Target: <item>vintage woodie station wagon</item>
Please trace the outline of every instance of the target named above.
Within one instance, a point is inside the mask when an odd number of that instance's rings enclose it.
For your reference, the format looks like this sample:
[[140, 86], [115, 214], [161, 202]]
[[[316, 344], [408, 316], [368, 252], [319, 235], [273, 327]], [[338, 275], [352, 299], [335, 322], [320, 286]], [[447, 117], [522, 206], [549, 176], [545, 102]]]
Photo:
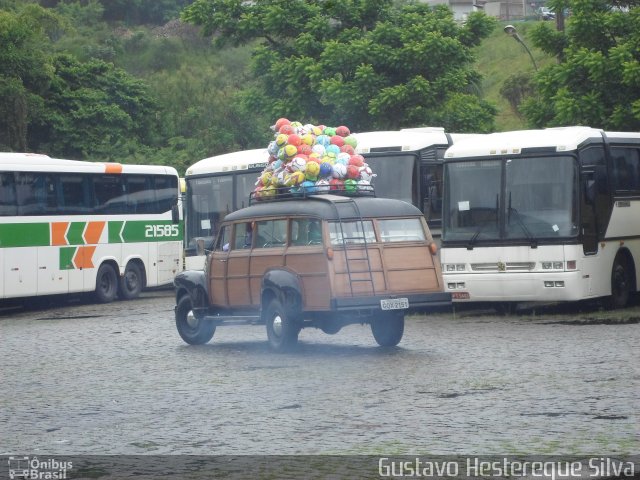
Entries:
[[217, 326], [241, 323], [265, 325], [270, 346], [277, 351], [286, 350], [296, 344], [300, 330], [305, 327], [315, 327], [332, 335], [348, 324], [370, 324], [375, 341], [382, 346], [396, 346], [403, 337], [405, 313], [450, 304], [450, 295], [444, 292], [437, 250], [423, 216], [417, 208], [402, 201], [369, 195], [359, 197], [325, 194], [271, 201], [260, 201], [226, 216], [205, 263], [204, 271], [185, 271], [176, 276], [176, 323], [179, 334], [188, 344], [204, 344], [212, 338]]

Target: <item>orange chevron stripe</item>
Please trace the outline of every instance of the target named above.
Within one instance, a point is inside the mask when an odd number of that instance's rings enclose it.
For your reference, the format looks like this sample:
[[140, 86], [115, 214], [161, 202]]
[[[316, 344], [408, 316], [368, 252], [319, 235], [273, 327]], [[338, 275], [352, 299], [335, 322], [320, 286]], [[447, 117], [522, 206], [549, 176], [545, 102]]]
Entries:
[[96, 246], [81, 246], [77, 248], [77, 249], [73, 259], [73, 263], [76, 268], [94, 268], [92, 258], [96, 248]]
[[68, 243], [65, 235], [68, 228], [69, 222], [51, 222], [51, 245], [54, 246], [68, 245]]
[[103, 230], [105, 226], [105, 222], [88, 222], [83, 237], [86, 244], [96, 244], [98, 243]]
[[121, 174], [123, 169], [122, 165], [118, 163], [105, 163], [105, 173], [110, 174]]

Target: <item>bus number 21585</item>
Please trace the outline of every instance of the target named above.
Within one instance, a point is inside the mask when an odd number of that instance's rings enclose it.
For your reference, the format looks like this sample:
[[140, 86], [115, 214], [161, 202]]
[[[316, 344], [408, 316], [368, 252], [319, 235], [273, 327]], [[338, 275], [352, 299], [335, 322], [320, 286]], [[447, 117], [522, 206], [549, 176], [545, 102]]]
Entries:
[[162, 237], [178, 237], [180, 232], [178, 225], [145, 225], [145, 237], [149, 238]]

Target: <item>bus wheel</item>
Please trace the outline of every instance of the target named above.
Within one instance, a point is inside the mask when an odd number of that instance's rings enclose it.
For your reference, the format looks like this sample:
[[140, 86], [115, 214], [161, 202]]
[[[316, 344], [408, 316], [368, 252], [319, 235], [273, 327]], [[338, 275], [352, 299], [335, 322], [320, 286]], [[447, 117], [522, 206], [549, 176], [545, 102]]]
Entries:
[[404, 314], [390, 313], [382, 313], [377, 315], [372, 319], [371, 326], [372, 333], [378, 345], [388, 347], [395, 346], [401, 341], [404, 331]]
[[207, 343], [214, 335], [216, 328], [215, 324], [211, 321], [200, 319], [194, 315], [192, 307], [191, 299], [188, 295], [184, 295], [178, 302], [175, 311], [175, 319], [178, 332], [181, 338], [187, 343], [191, 345], [198, 345]]
[[617, 257], [613, 265], [611, 277], [611, 298], [610, 303], [612, 308], [624, 308], [628, 303], [631, 296], [632, 282], [629, 267], [627, 263], [623, 258]]
[[121, 298], [127, 300], [138, 297], [142, 289], [144, 282], [142, 271], [140, 267], [137, 263], [132, 261], [127, 264], [124, 274], [120, 280], [119, 290]]
[[281, 302], [274, 298], [269, 304], [265, 312], [265, 319], [267, 334], [269, 345], [274, 351], [281, 352], [289, 350], [296, 345], [301, 328], [295, 316], [282, 306]]
[[105, 263], [100, 266], [97, 273], [95, 295], [98, 301], [102, 303], [107, 303], [111, 302], [116, 298], [118, 286], [117, 275], [114, 269], [111, 265]]

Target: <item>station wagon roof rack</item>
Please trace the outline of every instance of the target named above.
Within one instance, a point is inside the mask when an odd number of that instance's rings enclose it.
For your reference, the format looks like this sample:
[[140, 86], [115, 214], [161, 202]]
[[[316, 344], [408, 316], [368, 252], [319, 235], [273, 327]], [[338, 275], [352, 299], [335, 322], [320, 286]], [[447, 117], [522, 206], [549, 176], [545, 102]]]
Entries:
[[309, 187], [301, 186], [296, 188], [288, 187], [275, 187], [266, 191], [264, 190], [251, 192], [249, 199], [249, 206], [258, 203], [293, 200], [303, 200], [309, 198], [318, 198], [324, 195], [329, 195], [347, 197], [375, 197], [375, 191], [372, 185], [368, 184], [366, 185], [356, 185], [355, 188], [348, 188], [343, 185], [327, 187], [327, 189], [319, 190], [317, 186]]

